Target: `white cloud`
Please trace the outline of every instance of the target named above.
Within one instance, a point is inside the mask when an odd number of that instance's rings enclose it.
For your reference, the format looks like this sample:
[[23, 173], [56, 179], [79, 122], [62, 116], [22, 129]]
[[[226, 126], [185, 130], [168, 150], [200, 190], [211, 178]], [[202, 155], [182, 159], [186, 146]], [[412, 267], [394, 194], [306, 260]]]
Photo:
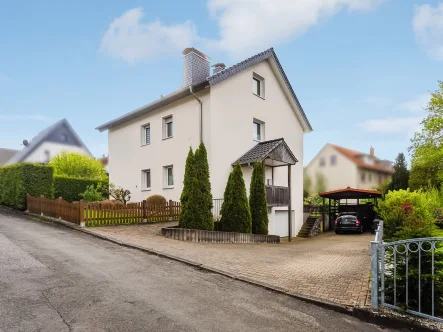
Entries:
[[13, 121], [15, 120], [34, 121], [40, 121], [47, 122], [55, 120], [51, 117], [36, 114], [32, 115], [4, 115], [0, 114], [0, 120], [9, 120]]
[[443, 61], [443, 2], [440, 2], [435, 8], [428, 4], [420, 5], [415, 6], [415, 11], [412, 23], [417, 42], [425, 48], [430, 56]]
[[216, 42], [221, 49], [235, 56], [244, 56], [298, 37], [306, 32], [312, 27], [343, 10], [356, 11], [368, 11], [376, 8], [384, 0], [261, 0], [208, 0], [208, 5], [210, 12], [218, 21], [220, 39]]
[[131, 64], [144, 60], [172, 54], [179, 54], [185, 47], [192, 46], [198, 38], [195, 27], [192, 22], [188, 21], [181, 24], [173, 25], [165, 25], [158, 19], [143, 24], [142, 19], [144, 15], [143, 9], [139, 8], [135, 8], [125, 12], [111, 23], [101, 42], [101, 51], [110, 56], [121, 59]]
[[423, 94], [419, 95], [412, 99], [401, 103], [398, 106], [399, 109], [407, 111], [410, 113], [423, 113], [425, 109], [425, 108], [430, 100], [431, 96], [428, 92]]
[[374, 133], [385, 134], [405, 134], [410, 136], [419, 128], [422, 117], [407, 117], [403, 118], [399, 117], [387, 117], [389, 118], [375, 119], [371, 119], [364, 122], [358, 124], [358, 126], [368, 132]]
[[213, 39], [206, 39], [199, 37], [195, 25], [190, 21], [173, 25], [166, 25], [158, 19], [146, 22], [142, 22], [144, 15], [143, 8], [135, 8], [127, 11], [113, 21], [105, 33], [101, 42], [100, 50], [105, 54], [125, 61], [132, 64], [145, 60], [172, 54], [178, 55], [185, 47], [196, 46], [207, 50], [212, 48], [226, 52], [233, 56], [246, 56], [298, 37], [320, 22], [346, 9], [351, 12], [368, 11], [374, 9], [385, 0], [207, 0], [209, 12], [214, 18], [219, 28], [219, 38]]

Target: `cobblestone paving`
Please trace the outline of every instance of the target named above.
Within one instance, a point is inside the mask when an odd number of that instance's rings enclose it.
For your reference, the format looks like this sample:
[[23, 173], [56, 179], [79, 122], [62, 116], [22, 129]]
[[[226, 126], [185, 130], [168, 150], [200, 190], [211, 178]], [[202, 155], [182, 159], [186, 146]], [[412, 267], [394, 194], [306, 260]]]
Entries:
[[112, 226], [106, 227], [89, 228], [90, 231], [110, 237], [120, 241], [133, 244], [185, 259], [238, 276], [244, 277], [283, 289], [289, 292], [346, 305], [354, 305], [363, 306], [369, 304], [370, 242], [373, 236], [369, 234], [362, 234], [336, 235], [332, 233], [328, 233], [309, 239], [297, 238], [291, 242], [283, 242], [275, 245], [265, 244], [209, 244], [187, 242], [169, 239], [159, 234], [161, 228], [175, 223], [164, 223], [155, 225]]

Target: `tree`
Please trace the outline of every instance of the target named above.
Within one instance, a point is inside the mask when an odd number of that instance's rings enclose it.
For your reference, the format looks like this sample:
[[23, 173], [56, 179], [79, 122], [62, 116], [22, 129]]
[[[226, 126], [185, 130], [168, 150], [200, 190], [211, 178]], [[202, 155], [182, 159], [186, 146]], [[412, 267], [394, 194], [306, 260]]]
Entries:
[[409, 172], [407, 168], [407, 163], [405, 157], [403, 153], [399, 153], [395, 161], [394, 166], [394, 173], [392, 176], [391, 184], [389, 189], [392, 190], [408, 189], [409, 176]]
[[214, 226], [214, 220], [212, 212], [213, 203], [211, 189], [209, 167], [205, 145], [201, 143], [194, 156], [194, 174], [197, 181], [197, 188], [196, 193], [199, 207], [198, 211], [198, 215], [193, 217], [194, 223], [194, 228], [209, 230], [213, 230]]
[[192, 148], [190, 146], [185, 166], [185, 171], [183, 184], [183, 188], [180, 199], [181, 205], [181, 211], [179, 221], [179, 226], [183, 228], [188, 228], [187, 225], [189, 225], [192, 216], [188, 208], [189, 192], [191, 190], [192, 180], [194, 176], [193, 169], [194, 171], [194, 154]]
[[306, 169], [304, 169], [303, 184], [304, 189], [303, 193], [303, 197], [306, 198], [311, 194], [312, 188], [312, 180], [310, 176], [306, 174]]
[[268, 216], [267, 207], [266, 192], [264, 178], [264, 170], [262, 164], [258, 162], [254, 164], [250, 188], [249, 204], [251, 213], [252, 223], [252, 234], [259, 234], [268, 235]]
[[90, 179], [103, 180], [107, 178], [106, 170], [101, 162], [90, 157], [85, 155], [74, 153], [69, 153], [63, 152], [55, 156], [49, 163], [54, 169], [54, 176], [63, 176], [79, 178], [85, 178]]
[[179, 225], [183, 228], [209, 230], [213, 230], [214, 225], [214, 221], [212, 213], [212, 197], [210, 179], [209, 168], [206, 149], [202, 142], [194, 154], [190, 148], [188, 155], [185, 168], [184, 187], [181, 196], [181, 204], [182, 206]]
[[443, 180], [443, 82], [439, 80], [439, 89], [432, 93], [430, 100], [426, 108], [428, 114], [421, 123], [421, 129], [416, 133], [411, 141], [411, 145], [409, 149], [412, 155], [410, 180], [409, 185], [413, 190], [429, 186], [441, 187]]
[[[227, 200], [224, 200], [222, 208], [221, 225], [223, 231], [247, 233], [251, 233], [252, 229], [252, 219], [246, 192], [241, 166], [237, 164], [231, 173], [225, 192], [224, 196]], [[229, 192], [225, 193], [227, 189]]]
[[122, 203], [125, 205], [130, 201], [131, 197], [131, 192], [120, 187], [115, 186], [113, 183], [110, 183], [109, 186], [109, 196]]

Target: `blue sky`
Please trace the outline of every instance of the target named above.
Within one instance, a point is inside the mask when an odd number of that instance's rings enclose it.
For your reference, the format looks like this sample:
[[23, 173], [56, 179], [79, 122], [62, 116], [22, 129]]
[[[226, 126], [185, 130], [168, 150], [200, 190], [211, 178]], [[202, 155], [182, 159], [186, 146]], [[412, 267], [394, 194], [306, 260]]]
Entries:
[[328, 142], [366, 152], [374, 145], [376, 156], [393, 160], [399, 152], [407, 152], [410, 138], [425, 114], [423, 110], [429, 95], [428, 91], [437, 89], [437, 80], [443, 80], [443, 2], [411, 0], [225, 0], [171, 1], [73, 1], [0, 1], [0, 118], [0, 147], [20, 149], [23, 138], [30, 139], [45, 127], [66, 116], [96, 157], [107, 153], [107, 134], [94, 131], [96, 126], [152, 101], [179, 88], [182, 83], [182, 67], [181, 50], [188, 46], [195, 46], [211, 57], [213, 63], [222, 62], [230, 65], [273, 46], [314, 129], [312, 133], [305, 135], [305, 164]]

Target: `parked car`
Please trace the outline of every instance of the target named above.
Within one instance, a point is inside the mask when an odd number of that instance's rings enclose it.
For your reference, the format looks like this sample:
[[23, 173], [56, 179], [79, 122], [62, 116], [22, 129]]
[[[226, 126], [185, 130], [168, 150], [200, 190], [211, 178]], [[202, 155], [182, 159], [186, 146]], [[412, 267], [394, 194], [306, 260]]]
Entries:
[[363, 225], [358, 218], [358, 213], [354, 212], [343, 212], [341, 213], [340, 213], [335, 221], [335, 234], [339, 234], [346, 231], [353, 232], [363, 233], [364, 229]]

